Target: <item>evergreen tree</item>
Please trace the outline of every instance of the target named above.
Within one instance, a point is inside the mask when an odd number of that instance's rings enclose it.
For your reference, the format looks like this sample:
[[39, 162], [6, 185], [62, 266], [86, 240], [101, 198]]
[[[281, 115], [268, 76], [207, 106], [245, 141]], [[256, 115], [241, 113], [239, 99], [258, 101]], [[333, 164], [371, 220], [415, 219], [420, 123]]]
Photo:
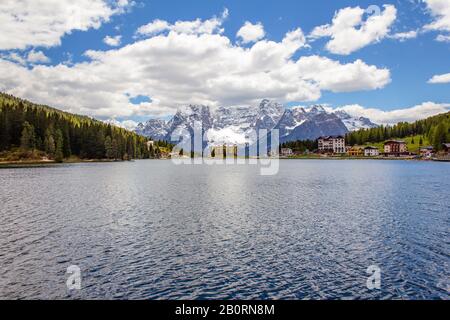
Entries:
[[46, 131], [44, 141], [44, 150], [49, 156], [53, 157], [56, 151], [55, 140], [52, 134], [52, 132], [50, 128], [49, 127]]
[[109, 159], [113, 159], [114, 157], [114, 153], [112, 145], [112, 141], [110, 136], [107, 136], [105, 139], [105, 147], [106, 157]]
[[55, 146], [56, 144], [55, 151], [55, 161], [58, 162], [63, 162], [64, 157], [63, 150], [63, 135], [60, 129], [58, 129], [55, 134], [55, 139], [56, 141]]
[[35, 148], [35, 131], [33, 126], [26, 121], [25, 121], [23, 125], [23, 129], [21, 135], [20, 144], [22, 149], [27, 150], [31, 150]]
[[112, 145], [111, 143], [112, 151], [111, 149], [112, 153], [112, 157], [115, 161], [116, 160], [120, 158], [119, 156], [119, 153], [118, 144], [116, 139], [112, 139]]
[[440, 123], [436, 128], [434, 133], [433, 140], [434, 147], [436, 150], [440, 150], [443, 148], [442, 144], [446, 142], [447, 136], [447, 129], [444, 123]]

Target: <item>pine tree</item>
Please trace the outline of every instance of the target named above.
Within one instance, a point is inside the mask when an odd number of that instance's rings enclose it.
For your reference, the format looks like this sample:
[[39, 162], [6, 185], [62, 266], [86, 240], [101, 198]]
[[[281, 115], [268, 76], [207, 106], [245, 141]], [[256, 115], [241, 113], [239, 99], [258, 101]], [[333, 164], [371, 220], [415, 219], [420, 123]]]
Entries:
[[25, 121], [23, 125], [23, 129], [21, 135], [20, 144], [22, 149], [27, 150], [31, 150], [35, 148], [35, 134], [34, 127], [26, 121]]
[[106, 157], [109, 159], [113, 159], [114, 157], [114, 153], [112, 145], [112, 141], [110, 136], [107, 136], [105, 139], [105, 149]]
[[442, 144], [446, 142], [447, 134], [447, 129], [444, 123], [440, 123], [436, 128], [434, 134], [433, 140], [435, 149], [437, 150], [441, 150], [442, 148]]
[[50, 128], [46, 130], [44, 141], [44, 151], [50, 156], [54, 156], [56, 150], [55, 141]]
[[58, 129], [55, 134], [56, 146], [55, 157], [55, 161], [60, 163], [63, 162], [64, 155], [63, 154], [63, 137], [62, 133], [60, 129]]
[[119, 159], [119, 153], [118, 144], [116, 139], [112, 139], [112, 145], [111, 143], [112, 149], [112, 158], [115, 160]]

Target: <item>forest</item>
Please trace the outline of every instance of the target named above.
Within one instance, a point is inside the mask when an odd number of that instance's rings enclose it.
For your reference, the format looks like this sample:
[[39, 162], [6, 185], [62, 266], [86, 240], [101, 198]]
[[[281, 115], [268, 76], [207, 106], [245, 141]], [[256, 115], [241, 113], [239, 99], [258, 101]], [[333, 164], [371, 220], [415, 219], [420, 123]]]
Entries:
[[0, 154], [2, 158], [13, 160], [46, 158], [60, 162], [67, 158], [92, 159], [128, 160], [134, 159], [155, 158], [161, 157], [161, 147], [169, 147], [166, 142], [155, 142], [153, 146], [147, 146], [148, 139], [133, 132], [84, 116], [76, 115], [58, 110], [47, 106], [39, 105], [30, 102], [4, 93], [0, 93]]
[[450, 141], [450, 112], [430, 117], [426, 119], [416, 121], [412, 123], [402, 122], [392, 126], [381, 126], [369, 129], [363, 129], [346, 134], [346, 141], [347, 145], [362, 145], [369, 143], [383, 142], [390, 139], [399, 139], [411, 136], [419, 135], [427, 137], [429, 141], [435, 149], [439, 151], [443, 148], [442, 144]]
[[280, 145], [280, 150], [283, 148], [288, 148], [292, 149], [294, 153], [303, 153], [307, 151], [313, 151], [317, 149], [318, 147], [317, 140], [306, 140], [302, 141], [300, 140], [296, 140], [298, 141], [293, 141], [285, 142]]

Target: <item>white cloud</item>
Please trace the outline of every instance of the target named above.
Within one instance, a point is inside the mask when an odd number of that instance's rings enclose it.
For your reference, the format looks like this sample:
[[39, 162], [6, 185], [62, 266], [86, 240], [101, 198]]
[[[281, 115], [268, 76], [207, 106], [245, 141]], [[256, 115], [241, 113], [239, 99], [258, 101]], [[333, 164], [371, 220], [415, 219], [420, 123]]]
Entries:
[[237, 33], [237, 37], [241, 38], [243, 43], [248, 43], [255, 42], [264, 38], [265, 37], [265, 33], [263, 25], [261, 23], [253, 24], [252, 23], [247, 21], [240, 29]]
[[396, 20], [397, 9], [392, 5], [385, 5], [383, 11], [379, 14], [373, 14], [364, 22], [363, 17], [366, 11], [359, 7], [349, 7], [339, 10], [335, 15], [331, 24], [323, 25], [315, 28], [309, 36], [313, 40], [318, 38], [327, 37], [331, 37], [331, 39], [326, 45], [326, 49], [332, 53], [336, 54], [347, 55], [373, 43], [378, 42], [389, 34], [391, 24]]
[[1, 55], [0, 58], [10, 61], [15, 62], [23, 66], [27, 66], [25, 65], [30, 64], [32, 65], [42, 63], [46, 64], [51, 62], [50, 58], [48, 58], [42, 51], [38, 51], [32, 50], [27, 53], [29, 54], [23, 53], [13, 52], [9, 52]]
[[49, 63], [52, 61], [41, 51], [36, 51], [32, 50], [28, 53], [27, 60], [28, 62], [33, 64], [38, 63]]
[[433, 84], [439, 84], [450, 83], [450, 73], [446, 73], [448, 74], [437, 75], [433, 76], [428, 82], [428, 83]]
[[404, 109], [398, 109], [390, 111], [385, 111], [374, 108], [368, 108], [358, 105], [348, 105], [337, 108], [334, 110], [343, 110], [353, 116], [363, 116], [378, 124], [395, 124], [399, 122], [412, 122], [432, 116], [450, 111], [450, 104], [440, 104], [432, 102], [425, 102], [419, 105]]
[[438, 35], [436, 39], [436, 41], [443, 42], [450, 42], [450, 35], [444, 36], [446, 35]]
[[414, 30], [412, 30], [412, 31], [396, 33], [388, 36], [390, 38], [398, 40], [403, 41], [410, 39], [416, 38], [418, 36], [418, 32]]
[[9, 61], [15, 62], [21, 65], [26, 65], [27, 63], [26, 59], [20, 55], [16, 52], [9, 52], [9, 53], [1, 55], [1, 58], [6, 60]]
[[128, 120], [120, 121], [113, 119], [109, 119], [104, 121], [105, 123], [109, 124], [122, 128], [129, 130], [133, 130], [137, 127], [138, 123], [132, 120]]
[[[85, 55], [92, 60], [68, 65], [61, 64], [54, 66], [39, 65], [28, 69], [16, 63], [0, 59], [0, 90], [41, 103], [45, 103], [72, 112], [90, 115], [105, 119], [125, 118], [137, 115], [163, 116], [173, 114], [178, 107], [191, 103], [206, 104], [212, 106], [248, 105], [257, 103], [263, 98], [275, 99], [281, 102], [296, 101], [314, 101], [320, 98], [322, 91], [345, 92], [381, 88], [390, 82], [390, 72], [365, 63], [359, 60], [349, 63], [343, 63], [320, 56], [304, 56], [296, 59], [293, 55], [305, 46], [305, 37], [301, 29], [288, 32], [280, 42], [261, 40], [248, 47], [240, 46], [221, 33], [221, 24], [212, 29], [202, 27], [192, 34], [192, 28], [178, 28], [163, 34], [158, 34], [123, 47], [104, 51], [87, 51]], [[130, 103], [129, 98], [140, 95], [150, 97], [152, 102]], [[203, 25], [204, 21], [200, 21], [197, 26]]]
[[157, 19], [153, 21], [152, 22], [142, 26], [138, 29], [136, 33], [139, 35], [147, 35], [151, 36], [170, 29], [170, 24], [166, 21]]
[[352, 63], [342, 64], [336, 61], [326, 58], [317, 56], [301, 57], [297, 62], [299, 73], [305, 79], [314, 81], [319, 84], [321, 89], [328, 90], [335, 92], [349, 92], [363, 90], [372, 90], [382, 88], [391, 81], [390, 76], [390, 71], [387, 69], [378, 69], [377, 67], [368, 65], [359, 59]]
[[104, 43], [108, 45], [113, 47], [120, 46], [121, 42], [121, 38], [123, 38], [119, 35], [113, 37], [111, 36], [106, 36], [103, 40]]
[[450, 31], [450, 1], [446, 0], [424, 0], [431, 14], [434, 17], [434, 21], [432, 23], [428, 24], [424, 27], [425, 30], [446, 31]]
[[165, 31], [171, 31], [176, 33], [191, 34], [207, 34], [222, 33], [223, 31], [221, 26], [223, 22], [228, 16], [228, 11], [229, 10], [225, 9], [220, 17], [214, 17], [210, 19], [206, 20], [197, 19], [193, 21], [177, 21], [173, 24], [171, 24], [166, 21], [157, 19], [149, 23], [138, 28], [135, 35], [142, 36], [153, 36], [161, 33]]
[[120, 13], [130, 4], [127, 0], [120, 0], [117, 2], [113, 2], [105, 0], [79, 0], [75, 1], [47, 0], [2, 0], [0, 3], [0, 23], [1, 27], [0, 38], [0, 50], [23, 49], [40, 46], [49, 47], [60, 45], [62, 37], [74, 30], [80, 30], [85, 31], [91, 28], [98, 29], [102, 23], [109, 21], [112, 15]]

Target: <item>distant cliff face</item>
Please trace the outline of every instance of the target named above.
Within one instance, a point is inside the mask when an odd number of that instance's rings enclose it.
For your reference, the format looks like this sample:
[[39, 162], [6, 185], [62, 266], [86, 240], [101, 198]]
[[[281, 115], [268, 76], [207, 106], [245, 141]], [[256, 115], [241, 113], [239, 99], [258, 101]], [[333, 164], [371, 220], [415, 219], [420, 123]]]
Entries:
[[252, 143], [251, 132], [258, 132], [262, 129], [268, 130], [279, 129], [281, 142], [297, 140], [313, 140], [323, 135], [342, 135], [361, 128], [370, 128], [378, 126], [366, 118], [355, 118], [343, 111], [327, 112], [323, 107], [318, 105], [308, 109], [297, 107], [286, 110], [281, 104], [264, 99], [258, 106], [242, 107], [221, 107], [212, 112], [208, 106], [190, 105], [179, 109], [170, 121], [151, 119], [144, 124], [140, 123], [136, 129], [136, 133], [158, 140], [170, 140], [174, 133], [178, 135], [193, 132], [195, 125], [202, 126], [208, 143], [215, 144], [231, 143], [235, 144]]

